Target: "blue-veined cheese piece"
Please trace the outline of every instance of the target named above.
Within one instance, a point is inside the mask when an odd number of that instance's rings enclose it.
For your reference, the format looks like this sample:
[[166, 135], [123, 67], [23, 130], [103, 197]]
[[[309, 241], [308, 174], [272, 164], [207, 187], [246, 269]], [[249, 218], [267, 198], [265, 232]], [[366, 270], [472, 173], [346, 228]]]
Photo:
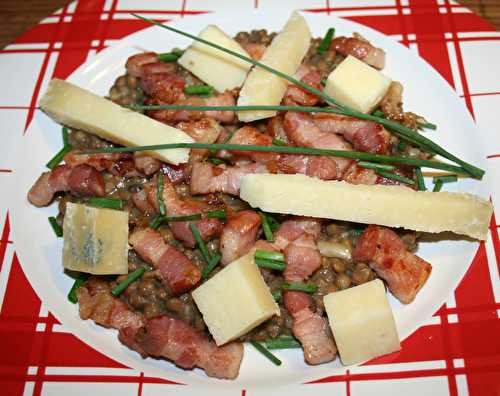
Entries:
[[63, 228], [64, 241], [63, 254], [63, 265], [66, 269], [100, 275], [113, 274], [126, 274], [128, 270], [128, 212], [93, 207], [69, 202], [66, 206]]

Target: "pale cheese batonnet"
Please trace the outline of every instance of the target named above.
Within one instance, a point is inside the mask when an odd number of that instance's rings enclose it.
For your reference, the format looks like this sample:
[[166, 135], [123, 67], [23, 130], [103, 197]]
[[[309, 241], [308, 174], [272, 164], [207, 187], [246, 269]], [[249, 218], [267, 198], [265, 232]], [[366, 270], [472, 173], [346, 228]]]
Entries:
[[384, 285], [381, 280], [376, 279], [361, 285], [326, 295], [323, 299], [330, 326], [343, 364], [348, 365], [362, 362], [373, 358], [400, 350], [400, 342], [391, 308], [388, 302]]
[[490, 202], [473, 195], [465, 193], [415, 191], [407, 187], [379, 185], [356, 185], [341, 181], [325, 181], [300, 174], [289, 175], [279, 174], [251, 174], [243, 177], [239, 196], [253, 206], [269, 212], [324, 218], [393, 227], [400, 227], [411, 230], [435, 233], [449, 231], [485, 241], [487, 235], [489, 222], [492, 214], [492, 206]]
[[253, 252], [251, 252], [228, 265], [223, 269], [192, 292], [192, 296], [198, 308], [202, 314], [205, 322], [217, 345], [222, 345], [243, 335], [274, 315], [280, 315], [280, 310], [254, 261]]
[[[42, 109], [56, 121], [62, 124], [91, 133], [115, 143], [131, 147], [172, 143], [192, 143], [193, 139], [183, 131], [159, 122], [144, 115], [122, 107], [109, 100], [98, 96], [93, 93], [68, 82], [58, 79], [53, 79], [39, 104]], [[165, 150], [146, 151], [147, 154], [158, 159], [175, 165], [188, 162], [189, 156], [189, 149], [180, 148]]]
[[[197, 41], [195, 41], [184, 53], [177, 62], [207, 84], [213, 86], [217, 91], [221, 92], [235, 88], [241, 87], [252, 65], [249, 63], [236, 57]], [[209, 25], [201, 31], [198, 37], [216, 44], [249, 58], [250, 56], [239, 44], [223, 31], [214, 25]]]
[[63, 265], [66, 269], [99, 275], [122, 274], [128, 274], [128, 212], [102, 208], [97, 208], [75, 203], [67, 202], [63, 226], [64, 243], [63, 248]]
[[370, 113], [378, 105], [385, 95], [391, 83], [390, 79], [377, 70], [354, 57], [349, 55], [330, 74], [327, 79], [324, 91], [335, 100], [342, 104], [364, 113]]
[[[311, 33], [307, 23], [303, 17], [298, 13], [294, 12], [282, 30], [273, 40], [264, 53], [260, 62], [289, 75], [294, 75], [309, 48], [311, 37]], [[258, 67], [254, 67], [250, 72], [241, 90], [237, 103], [238, 106], [255, 105], [279, 105], [281, 102], [289, 82], [273, 74]], [[260, 110], [250, 111], [242, 111], [238, 112], [239, 121], [248, 122], [271, 117], [275, 115], [276, 111]]]

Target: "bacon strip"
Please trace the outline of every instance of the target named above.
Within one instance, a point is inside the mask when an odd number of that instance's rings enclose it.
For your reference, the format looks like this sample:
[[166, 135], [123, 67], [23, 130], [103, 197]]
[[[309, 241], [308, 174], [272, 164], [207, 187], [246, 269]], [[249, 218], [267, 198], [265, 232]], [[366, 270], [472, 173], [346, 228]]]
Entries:
[[220, 247], [222, 255], [221, 261], [223, 265], [227, 265], [250, 251], [256, 240], [261, 223], [261, 218], [257, 213], [251, 210], [244, 210], [237, 213], [229, 218], [222, 231], [220, 242]]
[[[206, 117], [196, 121], [181, 122], [175, 126], [184, 131], [198, 143], [212, 143], [216, 142], [220, 135], [225, 129], [213, 118]], [[192, 149], [190, 152], [190, 161], [201, 160], [210, 150], [203, 149]]]
[[349, 38], [342, 36], [333, 39], [329, 48], [335, 50], [342, 55], [346, 56], [351, 55], [368, 64], [378, 69], [383, 69], [385, 64], [385, 53], [382, 49], [374, 47], [372, 44], [365, 40], [358, 37], [351, 37]]
[[56, 193], [64, 191], [70, 191], [78, 195], [87, 196], [104, 196], [105, 192], [105, 186], [103, 176], [95, 169], [87, 165], [79, 165], [73, 168], [67, 165], [60, 165], [48, 172], [44, 172], [33, 185], [28, 193], [28, 198], [29, 202], [38, 207], [46, 206], [51, 203]]
[[[288, 86], [283, 99], [285, 105], [291, 105], [314, 106], [320, 101], [319, 97], [307, 91], [296, 85], [292, 84]], [[296, 74], [295, 78], [298, 78], [302, 82], [318, 90], [322, 91], [323, 89], [321, 82], [322, 77], [319, 71], [315, 68], [309, 65], [302, 64]]]
[[105, 170], [114, 175], [119, 176], [124, 176], [128, 177], [141, 176], [142, 174], [138, 168], [137, 170], [137, 162], [131, 154], [127, 153], [109, 153], [87, 154], [81, 154], [79, 150], [73, 150], [64, 157], [64, 162], [68, 165], [73, 168], [79, 165], [87, 165], [92, 167], [98, 171], [102, 171]]
[[[179, 198], [173, 185], [167, 177], [163, 176], [164, 180], [163, 199], [165, 203], [167, 210], [169, 216], [181, 216], [201, 213], [201, 211], [194, 201], [189, 202]], [[193, 222], [200, 232], [203, 241], [207, 241], [221, 233], [222, 229], [222, 224], [219, 219], [204, 219]], [[171, 222], [170, 227], [175, 238], [183, 243], [186, 246], [192, 248], [197, 244], [189, 227], [189, 222]], [[144, 185], [144, 189], [148, 197], [149, 202], [158, 212], [158, 204], [156, 192], [157, 188], [155, 182], [151, 182]]]
[[129, 242], [133, 248], [143, 259], [152, 264], [159, 270], [166, 285], [174, 294], [181, 294], [193, 288], [201, 280], [201, 273], [198, 267], [191, 262], [184, 254], [171, 245], [167, 244], [158, 232], [150, 228], [146, 228], [135, 230], [129, 237]]
[[427, 280], [433, 267], [429, 263], [408, 251], [404, 243], [395, 232], [387, 228], [374, 225], [370, 225], [365, 230], [362, 235], [358, 240], [353, 253], [353, 260], [368, 263], [373, 270], [382, 278], [387, 282], [390, 291], [403, 303], [407, 304], [413, 301], [418, 292]]
[[190, 369], [197, 367], [204, 369], [207, 375], [211, 377], [226, 379], [233, 379], [237, 377], [243, 354], [243, 344], [234, 342], [218, 347], [204, 335], [178, 319], [163, 315], [149, 320], [144, 327], [139, 330], [124, 328], [120, 330], [119, 338], [124, 344], [145, 356], [162, 357], [172, 361], [177, 365], [185, 369]]

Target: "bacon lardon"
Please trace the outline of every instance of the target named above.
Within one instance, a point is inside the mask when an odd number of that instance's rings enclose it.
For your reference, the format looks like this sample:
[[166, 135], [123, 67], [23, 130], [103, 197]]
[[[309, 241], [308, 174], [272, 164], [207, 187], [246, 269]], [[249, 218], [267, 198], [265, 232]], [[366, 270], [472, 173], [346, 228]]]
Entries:
[[373, 270], [383, 279], [386, 281], [389, 289], [401, 302], [407, 304], [413, 301], [418, 292], [427, 280], [433, 267], [427, 262], [419, 257], [408, 251], [405, 244], [394, 231], [387, 228], [374, 225], [370, 225], [365, 230], [359, 239], [353, 252], [353, 260], [368, 263]]
[[223, 265], [227, 265], [242, 256], [249, 252], [252, 247], [255, 243], [261, 223], [261, 218], [257, 213], [251, 210], [243, 210], [232, 215], [228, 220], [223, 229], [220, 240], [220, 245], [222, 256], [221, 261]]
[[198, 267], [191, 262], [183, 253], [171, 245], [166, 243], [161, 235], [156, 231], [150, 228], [146, 228], [135, 230], [129, 237], [129, 242], [135, 251], [145, 260], [158, 269], [166, 286], [175, 294], [181, 294], [193, 288], [201, 280], [201, 273]]
[[351, 55], [364, 62], [378, 69], [383, 69], [385, 65], [385, 52], [381, 49], [374, 46], [370, 43], [360, 37], [347, 37], [341, 36], [333, 39], [331, 43], [330, 48], [345, 56]]

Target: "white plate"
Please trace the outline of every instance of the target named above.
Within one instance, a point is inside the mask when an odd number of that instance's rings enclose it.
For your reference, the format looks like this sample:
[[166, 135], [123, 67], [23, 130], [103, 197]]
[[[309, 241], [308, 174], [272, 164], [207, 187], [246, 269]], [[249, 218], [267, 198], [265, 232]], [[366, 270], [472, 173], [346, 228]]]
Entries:
[[[205, 390], [220, 386], [223, 382], [205, 376], [201, 370], [183, 371], [165, 360], [144, 359], [119, 343], [116, 331], [102, 328], [89, 321], [79, 320], [76, 306], [67, 302], [66, 294], [74, 281], [63, 273], [61, 263], [62, 240], [55, 238], [46, 219], [57, 212], [55, 205], [44, 209], [38, 209], [28, 204], [25, 195], [37, 177], [45, 170], [44, 165], [61, 147], [61, 127], [42, 113], [37, 112], [28, 131], [23, 152], [26, 158], [19, 158], [14, 170], [18, 177], [11, 189], [14, 195], [13, 216], [13, 230], [16, 250], [28, 278], [45, 305], [62, 323], [64, 327], [88, 344], [104, 354], [128, 366], [141, 371], [150, 376], [162, 377], [182, 383], [203, 385]], [[439, 126], [438, 130], [425, 133], [460, 157], [484, 168], [482, 150], [478, 145], [477, 130], [464, 106], [445, 81], [426, 63], [400, 44], [367, 27], [345, 20], [317, 14], [305, 14], [314, 36], [322, 36], [330, 26], [335, 26], [337, 35], [348, 35], [359, 32], [387, 52], [387, 66], [383, 73], [404, 84], [405, 109], [421, 114]], [[421, 243], [418, 254], [433, 264], [433, 271], [429, 280], [412, 304], [404, 306], [390, 297], [401, 339], [405, 338], [426, 322], [451, 295], [467, 269], [477, 249], [478, 243], [461, 240], [444, 240], [437, 243]], [[115, 79], [124, 72], [124, 63], [128, 56], [143, 50], [165, 52], [174, 47], [186, 47], [191, 41], [155, 26], [132, 35], [90, 59], [73, 73], [68, 80], [104, 96]], [[247, 345], [239, 377], [235, 382], [224, 381], [224, 387], [238, 389], [251, 385], [264, 387], [297, 384], [331, 375], [342, 367], [338, 360], [328, 364], [312, 367], [305, 364], [301, 353], [296, 350], [278, 351], [277, 355], [284, 361], [280, 368], [273, 365]], [[230, 13], [217, 13], [216, 20], [211, 14], [189, 17], [176, 21], [171, 25], [195, 34], [205, 25], [215, 23], [225, 31], [232, 35], [239, 31], [263, 28], [273, 31], [279, 30], [289, 16], [279, 12], [267, 12], [246, 12], [243, 18]], [[486, 187], [484, 183], [469, 179], [444, 187], [486, 196]]]

